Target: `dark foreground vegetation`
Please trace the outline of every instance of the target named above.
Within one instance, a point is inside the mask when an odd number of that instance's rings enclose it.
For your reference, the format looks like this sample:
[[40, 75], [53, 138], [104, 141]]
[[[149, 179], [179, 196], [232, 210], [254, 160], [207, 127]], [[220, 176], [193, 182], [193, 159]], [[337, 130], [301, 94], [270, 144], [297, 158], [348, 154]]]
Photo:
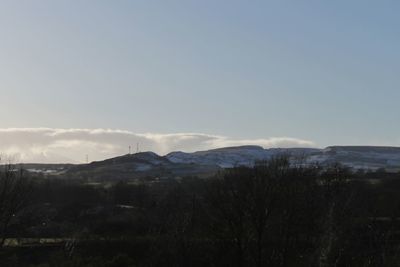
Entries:
[[177, 180], [139, 180], [100, 184], [78, 179], [60, 179], [41, 177], [26, 178], [23, 172], [14, 171], [10, 166], [5, 166], [0, 181], [0, 266], [75, 266], [115, 267], [120, 266], [400, 266], [400, 175], [383, 171], [367, 172], [352, 172], [337, 165], [323, 169], [316, 166], [291, 166], [285, 156], [265, 162], [261, 162], [253, 168], [240, 167], [224, 171], [212, 179], [203, 179], [188, 177]]

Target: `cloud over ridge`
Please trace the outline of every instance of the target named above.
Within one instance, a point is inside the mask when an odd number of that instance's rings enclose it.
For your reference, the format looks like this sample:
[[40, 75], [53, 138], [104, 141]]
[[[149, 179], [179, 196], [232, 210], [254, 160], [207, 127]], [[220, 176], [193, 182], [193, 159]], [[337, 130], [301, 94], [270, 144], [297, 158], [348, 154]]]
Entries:
[[167, 134], [145, 133], [136, 133], [124, 130], [104, 129], [80, 129], [40, 128], [0, 128], [0, 153], [3, 159], [5, 158], [14, 162], [61, 163], [77, 163], [84, 162], [87, 154], [90, 161], [96, 160], [100, 160], [128, 153], [128, 147], [132, 145], [132, 151], [136, 152], [136, 145], [139, 144], [140, 151], [153, 151], [159, 154], [163, 155], [172, 151], [180, 151], [191, 152], [230, 146], [251, 145], [258, 145], [265, 148], [280, 147], [284, 148], [289, 147], [315, 147], [315, 144], [311, 141], [287, 137], [274, 137], [263, 139], [235, 139], [225, 136], [200, 133], [177, 133]]

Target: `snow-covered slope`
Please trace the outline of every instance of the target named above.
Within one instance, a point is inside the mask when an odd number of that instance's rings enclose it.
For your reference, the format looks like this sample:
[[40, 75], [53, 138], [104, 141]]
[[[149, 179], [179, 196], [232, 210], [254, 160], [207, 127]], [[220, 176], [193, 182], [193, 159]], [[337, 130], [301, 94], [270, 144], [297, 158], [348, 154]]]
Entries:
[[319, 153], [312, 154], [308, 159], [309, 162], [318, 162], [324, 164], [328, 164], [337, 162], [355, 169], [373, 169], [384, 168], [390, 170], [394, 170], [400, 168], [400, 147], [387, 147], [365, 146], [332, 146], [324, 149]]
[[307, 155], [321, 151], [317, 149], [300, 148], [286, 149], [265, 149], [259, 146], [240, 146], [238, 147], [230, 147], [196, 152], [192, 153], [176, 152], [169, 153], [166, 158], [175, 163], [185, 163], [205, 165], [216, 165], [223, 168], [228, 168], [236, 166], [252, 166], [255, 162], [269, 159], [273, 156], [281, 154], [300, 155]]
[[327, 165], [335, 163], [339, 163], [357, 169], [373, 169], [384, 168], [390, 170], [400, 169], [400, 148], [396, 147], [351, 146], [334, 146], [323, 149], [303, 148], [289, 148], [285, 149], [277, 148], [267, 149], [257, 146], [243, 146], [239, 147], [231, 147], [191, 153], [177, 152], [172, 152], [165, 157], [175, 163], [187, 163], [205, 165], [216, 165], [223, 168], [227, 168], [235, 166], [252, 166], [257, 161], [266, 160], [274, 156], [285, 154], [289, 155], [294, 159], [301, 159], [308, 163], [318, 163], [323, 165]]
[[244, 146], [240, 147], [231, 147], [191, 153], [177, 152], [173, 152], [165, 156], [172, 162], [177, 163], [185, 163], [205, 165], [217, 165], [223, 168], [225, 168], [243, 165], [249, 166], [254, 164], [255, 161], [267, 159], [271, 157], [271, 153], [261, 147], [255, 146]]

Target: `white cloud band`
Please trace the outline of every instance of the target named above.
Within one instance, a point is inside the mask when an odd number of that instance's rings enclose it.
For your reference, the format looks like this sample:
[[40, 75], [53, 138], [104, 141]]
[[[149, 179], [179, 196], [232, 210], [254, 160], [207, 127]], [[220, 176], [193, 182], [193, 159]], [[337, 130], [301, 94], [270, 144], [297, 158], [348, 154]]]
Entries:
[[140, 151], [152, 151], [162, 155], [172, 151], [182, 151], [191, 152], [229, 146], [250, 145], [259, 145], [266, 148], [277, 147], [315, 147], [314, 143], [310, 141], [293, 138], [284, 137], [261, 139], [234, 139], [224, 136], [195, 133], [155, 134], [150, 133], [144, 134], [139, 134], [128, 131], [121, 130], [101, 129], [66, 129], [44, 128], [4, 128], [0, 130], [0, 152], [2, 156], [15, 162], [59, 163], [72, 162], [70, 163], [84, 162], [87, 154], [90, 160], [100, 160], [128, 153], [128, 147], [132, 145], [132, 151], [136, 152], [136, 144], [139, 144]]

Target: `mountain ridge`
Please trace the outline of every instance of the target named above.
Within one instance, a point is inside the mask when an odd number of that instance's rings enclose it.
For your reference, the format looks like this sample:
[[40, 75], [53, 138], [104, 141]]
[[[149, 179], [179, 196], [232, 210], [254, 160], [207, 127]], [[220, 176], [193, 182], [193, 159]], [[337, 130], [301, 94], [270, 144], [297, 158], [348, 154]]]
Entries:
[[[382, 168], [391, 171], [400, 171], [400, 147], [378, 146], [331, 146], [324, 148], [269, 148], [265, 149], [260, 146], [249, 145], [245, 146], [226, 147], [202, 151], [190, 152], [175, 151], [162, 156], [150, 151], [124, 155], [100, 161], [96, 161], [86, 164], [66, 164], [64, 168], [59, 164], [55, 165], [57, 170], [52, 170], [52, 164], [45, 164], [41, 172], [51, 174], [86, 175], [93, 177], [99, 177], [107, 179], [118, 179], [148, 177], [178, 177], [194, 175], [205, 176], [210, 176], [222, 169], [238, 166], [252, 166], [258, 161], [267, 160], [275, 156], [286, 155], [303, 161], [310, 164], [315, 163], [325, 166], [336, 163], [355, 169], [374, 170]], [[41, 171], [40, 164], [26, 164], [32, 173]]]

